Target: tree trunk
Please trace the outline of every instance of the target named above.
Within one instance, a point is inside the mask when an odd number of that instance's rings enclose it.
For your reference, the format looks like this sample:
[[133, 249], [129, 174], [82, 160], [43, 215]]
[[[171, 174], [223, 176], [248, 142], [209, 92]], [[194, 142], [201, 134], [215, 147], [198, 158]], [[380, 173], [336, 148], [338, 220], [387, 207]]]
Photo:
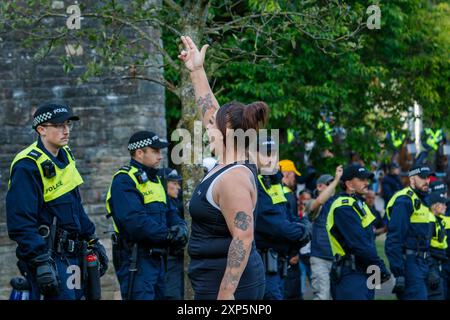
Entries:
[[[183, 9], [182, 26], [182, 34], [190, 36], [197, 45], [201, 47], [203, 32], [206, 22], [209, 4], [208, 1], [186, 1]], [[182, 105], [182, 118], [176, 127], [187, 129], [191, 135], [190, 147], [194, 145], [194, 134], [201, 134], [203, 133], [194, 133], [194, 127], [195, 121], [201, 121], [201, 117], [195, 102], [195, 96], [187, 69], [183, 69], [182, 73], [180, 89], [180, 97]], [[192, 152], [190, 156], [190, 163], [180, 165], [183, 178], [183, 194], [185, 214], [185, 218], [188, 224], [191, 231], [191, 218], [189, 212], [188, 204], [191, 198], [195, 188], [203, 177], [203, 169], [201, 164], [194, 164], [194, 153]], [[191, 284], [187, 275], [188, 268], [190, 260], [186, 249], [184, 262], [185, 280], [185, 299], [192, 300], [194, 296]], [[190, 151], [195, 151], [191, 147]]]

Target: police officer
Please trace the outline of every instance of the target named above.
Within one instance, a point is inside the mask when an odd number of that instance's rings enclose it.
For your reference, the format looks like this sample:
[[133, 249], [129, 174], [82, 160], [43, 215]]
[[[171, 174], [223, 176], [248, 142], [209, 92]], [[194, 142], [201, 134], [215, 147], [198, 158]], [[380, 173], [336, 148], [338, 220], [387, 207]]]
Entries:
[[[259, 144], [258, 165], [260, 172], [258, 176], [258, 204], [255, 234], [256, 247], [261, 255], [265, 267], [266, 277], [266, 282], [264, 299], [269, 300], [282, 300], [284, 297], [284, 279], [287, 275], [288, 259], [288, 254], [290, 250], [298, 252], [300, 248], [309, 242], [311, 234], [311, 225], [304, 221], [295, 222], [290, 219], [287, 204], [287, 200], [284, 195], [282, 183], [281, 183], [283, 175], [276, 169], [277, 147], [274, 140], [268, 139], [262, 139]], [[271, 163], [275, 165], [271, 175], [263, 175], [261, 174]]]
[[[184, 246], [180, 246], [169, 246], [167, 271], [165, 279], [165, 298], [169, 300], [184, 300]], [[180, 218], [184, 220], [184, 210], [183, 203], [181, 199], [181, 184], [182, 178], [175, 169], [167, 168], [163, 168], [160, 173], [160, 175], [164, 180], [168, 197], [167, 200], [173, 207], [177, 209], [177, 212]]]
[[441, 142], [446, 140], [446, 136], [443, 130], [442, 129], [438, 129], [434, 130], [431, 128], [425, 128], [422, 133], [421, 141], [422, 140], [423, 141], [423, 145], [426, 150], [432, 150], [437, 151]]
[[330, 241], [332, 252], [335, 259], [332, 266], [331, 277], [331, 288], [333, 299], [338, 300], [370, 300], [374, 298], [374, 290], [367, 283], [368, 278], [371, 274], [369, 266], [379, 267], [381, 284], [391, 278], [382, 260], [378, 256], [375, 245], [372, 222], [376, 219], [362, 198], [368, 191], [368, 179], [372, 179], [374, 175], [359, 165], [350, 165], [344, 169], [341, 179], [341, 185], [344, 191], [338, 195], [332, 204], [328, 215], [326, 228]]
[[432, 182], [429, 184], [430, 193], [438, 193], [443, 195], [447, 200], [446, 207], [447, 207], [445, 215], [448, 216], [450, 216], [450, 207], [449, 203], [448, 196], [447, 186], [445, 182], [441, 180], [436, 180]]
[[286, 198], [288, 202], [287, 203], [289, 214], [293, 217], [298, 217], [297, 198], [295, 193], [296, 189], [296, 176], [301, 176], [301, 173], [297, 170], [293, 161], [287, 159], [279, 161], [280, 170], [283, 175], [282, 183], [283, 181], [283, 190]]
[[433, 234], [430, 245], [429, 272], [427, 280], [428, 288], [428, 300], [444, 300], [444, 287], [442, 267], [444, 262], [447, 261], [446, 250], [448, 246], [447, 239], [447, 233], [450, 228], [450, 217], [445, 216], [447, 198], [442, 193], [431, 193], [426, 200], [434, 217], [434, 226]]
[[[446, 211], [444, 215], [440, 215], [445, 223], [446, 239], [447, 244], [445, 249], [446, 255], [446, 259], [442, 261], [442, 270], [441, 274], [443, 278], [443, 285], [444, 297], [446, 300], [450, 300], [449, 291], [450, 293], [450, 223], [447, 223], [450, 218], [450, 202], [448, 198], [447, 187], [444, 181], [439, 180], [430, 183], [430, 194], [438, 194], [446, 199]], [[433, 252], [433, 240], [431, 243], [432, 248], [430, 252]], [[431, 207], [432, 210], [432, 204], [428, 203]], [[432, 298], [429, 294], [429, 299]], [[443, 201], [442, 197], [440, 201]]]
[[[7, 224], [9, 237], [18, 243], [16, 252], [19, 269], [31, 285], [30, 299], [39, 300], [42, 293], [44, 299], [71, 300], [80, 299], [86, 295], [84, 281], [86, 277], [80, 265], [87, 246], [95, 252], [101, 264], [101, 276], [106, 272], [108, 260], [105, 250], [95, 235], [95, 227], [88, 217], [81, 203], [79, 187], [84, 182], [76, 167], [74, 157], [68, 145], [72, 123], [80, 118], [73, 115], [68, 105], [63, 103], [49, 102], [40, 106], [33, 115], [33, 128], [38, 134], [38, 140], [18, 153], [11, 164], [9, 186], [6, 198]], [[82, 280], [70, 285], [69, 277]]]
[[168, 147], [168, 143], [160, 139], [155, 133], [147, 131], [139, 131], [132, 135], [127, 146], [131, 156], [129, 165], [124, 166], [114, 175], [112, 183], [107, 195], [106, 203], [108, 216], [112, 216], [115, 230], [113, 242], [113, 255], [116, 272], [120, 285], [122, 297], [125, 299], [142, 300], [164, 299], [164, 278], [168, 245], [181, 246], [186, 245], [188, 233], [186, 223], [178, 216], [177, 211], [167, 200], [166, 192], [156, 171], [162, 158], [160, 149]]
[[400, 190], [404, 188], [400, 178], [400, 174], [401, 168], [396, 162], [391, 162], [387, 167], [388, 172], [386, 176], [381, 180], [383, 198], [386, 205], [395, 193]]
[[[290, 221], [298, 221], [299, 219], [296, 193], [296, 180], [297, 176], [301, 176], [301, 174], [297, 169], [293, 161], [291, 160], [285, 159], [278, 162], [283, 177], [282, 181], [284, 194], [287, 200], [288, 217]], [[285, 293], [284, 295], [286, 299], [295, 300], [299, 300], [303, 299], [301, 284], [300, 259], [299, 251], [294, 249], [289, 254], [288, 274], [285, 283]]]
[[386, 255], [389, 260], [391, 270], [397, 281], [392, 292], [397, 294], [398, 298], [404, 300], [427, 300], [427, 291], [428, 261], [431, 237], [434, 225], [434, 219], [429, 209], [424, 201], [428, 193], [429, 181], [429, 176], [433, 174], [427, 165], [415, 164], [409, 172], [410, 186], [399, 191], [391, 198], [386, 208], [386, 214], [388, 218], [388, 231], [385, 246]]

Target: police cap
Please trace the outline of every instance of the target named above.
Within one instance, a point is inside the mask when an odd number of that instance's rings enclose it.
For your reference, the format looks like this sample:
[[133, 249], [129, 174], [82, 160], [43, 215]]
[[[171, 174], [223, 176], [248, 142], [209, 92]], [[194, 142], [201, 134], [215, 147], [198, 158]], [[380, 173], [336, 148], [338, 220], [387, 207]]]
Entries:
[[38, 107], [33, 116], [33, 123], [32, 128], [35, 129], [40, 125], [48, 122], [57, 124], [58, 123], [62, 123], [68, 120], [73, 120], [78, 121], [80, 117], [73, 115], [70, 107], [67, 104], [59, 102], [48, 102]]
[[372, 179], [374, 178], [374, 174], [363, 167], [359, 165], [355, 164], [354, 165], [350, 165], [345, 168], [344, 167], [342, 178], [341, 176], [341, 181], [346, 181], [354, 179], [352, 178], [367, 179]]
[[434, 174], [430, 168], [430, 167], [424, 164], [422, 164], [418, 163], [420, 164], [415, 164], [410, 170], [408, 174], [409, 178], [410, 177], [417, 175], [421, 177], [422, 178], [427, 178], [430, 176], [434, 175]]
[[156, 149], [160, 149], [168, 147], [169, 143], [165, 140], [161, 139], [158, 135], [152, 132], [148, 131], [140, 131], [133, 134], [129, 140], [128, 146], [128, 150], [131, 151], [146, 147], [150, 147]]

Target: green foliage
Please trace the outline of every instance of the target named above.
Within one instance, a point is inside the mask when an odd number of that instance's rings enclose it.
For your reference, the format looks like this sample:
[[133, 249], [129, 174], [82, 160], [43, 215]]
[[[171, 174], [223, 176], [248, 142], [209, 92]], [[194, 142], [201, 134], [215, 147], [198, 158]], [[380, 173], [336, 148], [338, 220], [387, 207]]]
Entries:
[[[167, 88], [166, 101], [169, 130], [173, 130], [182, 116], [182, 105], [187, 103], [180, 93], [186, 85], [186, 79], [182, 79], [180, 63], [175, 60], [181, 47], [179, 37], [183, 33], [193, 31], [195, 36], [209, 44], [206, 66], [211, 83], [220, 103], [235, 100], [246, 102], [262, 100], [268, 103], [271, 109], [270, 128], [280, 128], [284, 136], [287, 128], [295, 129], [296, 141], [291, 144], [283, 143], [282, 156], [294, 158], [301, 165], [305, 142], [315, 141], [315, 146], [309, 157], [320, 170], [331, 172], [336, 164], [347, 162], [351, 152], [359, 154], [366, 162], [385, 155], [382, 142], [387, 131], [401, 128], [415, 100], [423, 107], [425, 124], [450, 128], [449, 112], [450, 46], [450, 6], [447, 1], [403, 0], [378, 1], [381, 11], [381, 30], [368, 30], [365, 26], [368, 17], [365, 9], [374, 1], [316, 1], [252, 0], [169, 1], [160, 6], [141, 0], [127, 2], [114, 0], [88, 1], [79, 4], [84, 18], [81, 30], [67, 30], [64, 23], [68, 17], [64, 9], [52, 9], [50, 0], [28, 1], [27, 6], [18, 6], [19, 1], [0, 2], [0, 35], [13, 31], [19, 34], [25, 46], [34, 48], [36, 61], [44, 61], [50, 53], [58, 54], [65, 72], [70, 74], [80, 62], [60, 49], [69, 43], [80, 44], [91, 56], [79, 81], [87, 81], [96, 77], [145, 77], [147, 70], [163, 68]], [[334, 115], [334, 130], [345, 130], [345, 135], [338, 135], [331, 146], [317, 126], [319, 120]], [[163, 47], [153, 36], [154, 30], [162, 32]], [[335, 154], [333, 158], [322, 158], [325, 149]], [[149, 46], [160, 54], [149, 56]]]

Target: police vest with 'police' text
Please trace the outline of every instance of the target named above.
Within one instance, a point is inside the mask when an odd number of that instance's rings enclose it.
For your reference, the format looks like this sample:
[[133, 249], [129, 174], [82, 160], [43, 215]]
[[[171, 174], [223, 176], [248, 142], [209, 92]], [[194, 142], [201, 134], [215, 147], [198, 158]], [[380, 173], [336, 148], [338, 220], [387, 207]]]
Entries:
[[359, 202], [363, 205], [360, 209], [358, 206], [357, 200], [352, 197], [348, 196], [341, 196], [336, 199], [332, 204], [327, 218], [326, 228], [330, 242], [331, 247], [333, 256], [338, 255], [342, 257], [346, 255], [343, 244], [339, 243], [339, 242], [333, 234], [333, 230], [335, 218], [335, 209], [345, 206], [351, 207], [353, 209], [360, 219], [361, 225], [364, 229], [370, 227], [371, 223], [376, 219], [370, 209], [365, 202]]
[[258, 175], [258, 179], [261, 185], [265, 191], [270, 197], [272, 199], [272, 203], [275, 204], [284, 203], [282, 202], [287, 202], [287, 200], [284, 194], [283, 187], [280, 183], [269, 186], [271, 187], [267, 189], [263, 181], [263, 177], [260, 175]]
[[394, 194], [388, 203], [386, 207], [386, 212], [388, 220], [390, 220], [392, 215], [396, 213], [391, 211], [394, 203], [400, 196], [407, 196], [411, 199], [413, 208], [413, 212], [410, 217], [410, 223], [414, 224], [415, 223], [429, 223], [435, 221], [435, 219], [433, 215], [427, 206], [423, 205], [420, 199], [410, 187], [408, 187], [401, 190]]
[[[62, 148], [63, 152], [65, 152], [69, 162], [65, 168], [61, 169], [55, 164], [53, 162], [47, 154], [37, 146], [37, 142], [35, 142], [15, 156], [10, 168], [10, 174], [14, 166], [20, 160], [27, 158], [32, 160], [36, 163], [39, 170], [43, 185], [43, 192], [44, 202], [49, 202], [54, 200], [71, 191], [83, 183], [83, 180], [76, 167], [74, 158], [68, 146]], [[42, 164], [46, 162], [53, 165], [55, 171], [53, 177], [47, 177], [46, 178]]]
[[[126, 174], [132, 179], [135, 184], [137, 189], [142, 196], [143, 204], [148, 204], [154, 202], [162, 202], [166, 204], [166, 193], [164, 188], [158, 176], [158, 182], [153, 182], [149, 180], [143, 183], [139, 182], [137, 177], [142, 171], [142, 170], [132, 166], [124, 166], [115, 174], [113, 178], [119, 174]], [[107, 213], [108, 211], [107, 217], [111, 217], [112, 214], [110, 206], [111, 192], [111, 185], [107, 194], [106, 205]], [[113, 221], [114, 228], [115, 232], [119, 233], [116, 223]]]
[[443, 250], [447, 249], [448, 246], [447, 241], [447, 234], [446, 230], [450, 230], [450, 217], [441, 215], [440, 216], [434, 217], [435, 223], [435, 230], [434, 235], [431, 240], [430, 246], [436, 249]]

